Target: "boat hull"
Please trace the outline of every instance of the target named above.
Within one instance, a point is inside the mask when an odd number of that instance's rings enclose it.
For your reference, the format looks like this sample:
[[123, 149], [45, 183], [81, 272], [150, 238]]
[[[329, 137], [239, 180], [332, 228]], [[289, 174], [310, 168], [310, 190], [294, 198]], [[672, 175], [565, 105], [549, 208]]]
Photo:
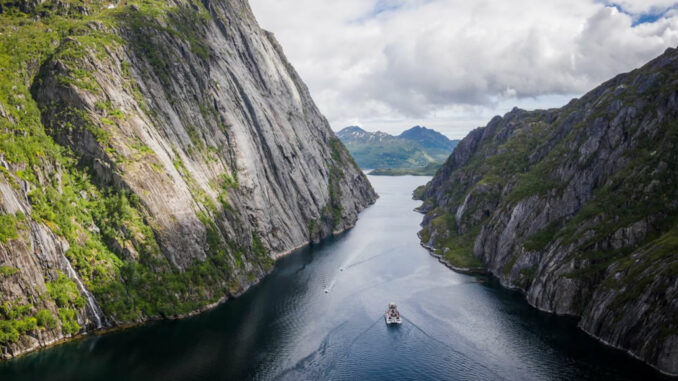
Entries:
[[386, 313], [385, 318], [385, 320], [387, 325], [397, 325], [402, 324], [402, 318], [398, 317], [389, 317]]

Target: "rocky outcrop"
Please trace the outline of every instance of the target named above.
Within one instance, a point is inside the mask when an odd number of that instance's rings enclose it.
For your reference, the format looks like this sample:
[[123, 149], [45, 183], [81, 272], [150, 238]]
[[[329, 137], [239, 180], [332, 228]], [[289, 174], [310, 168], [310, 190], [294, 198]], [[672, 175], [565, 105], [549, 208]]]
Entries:
[[[68, 6], [70, 2], [33, 2], [31, 7], [4, 10], [3, 24], [12, 26], [4, 47], [12, 45], [17, 55], [2, 69], [3, 81], [15, 87], [0, 100], [4, 144], [0, 145], [0, 303], [0, 346], [4, 358], [90, 330], [188, 314], [242, 292], [270, 271], [275, 257], [353, 226], [359, 212], [375, 200], [374, 190], [315, 106], [305, 85], [286, 59], [273, 35], [259, 28], [246, 1], [175, 0]], [[15, 22], [17, 12], [30, 12], [37, 17]]]
[[422, 241], [451, 264], [460, 267], [485, 267], [500, 279], [504, 286], [525, 291], [528, 302], [541, 310], [580, 317], [579, 327], [608, 344], [625, 350], [668, 374], [678, 375], [678, 166], [678, 50], [669, 48], [664, 54], [641, 68], [618, 76], [562, 108], [529, 112], [515, 109], [503, 117], [496, 117], [485, 127], [474, 130], [459, 145], [443, 167], [428, 185], [415, 192], [424, 202], [422, 209], [426, 214], [420, 234]]

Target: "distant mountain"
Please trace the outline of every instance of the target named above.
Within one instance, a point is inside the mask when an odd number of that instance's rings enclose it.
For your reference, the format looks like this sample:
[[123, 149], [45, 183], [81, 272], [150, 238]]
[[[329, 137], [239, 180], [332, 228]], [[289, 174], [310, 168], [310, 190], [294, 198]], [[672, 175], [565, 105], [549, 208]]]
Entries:
[[431, 162], [424, 167], [412, 168], [384, 168], [376, 169], [372, 170], [369, 174], [379, 176], [402, 176], [406, 175], [419, 176], [434, 176], [438, 170], [443, 164], [442, 162]]
[[347, 127], [341, 130], [337, 135], [344, 143], [349, 142], [381, 142], [387, 140], [391, 140], [395, 138], [395, 137], [386, 133], [378, 131], [376, 132], [370, 132], [366, 131], [359, 127], [355, 126], [350, 126], [352, 127]]
[[449, 152], [453, 151], [459, 141], [457, 140], [450, 140], [444, 135], [432, 129], [420, 126], [415, 126], [410, 129], [405, 131], [398, 136], [398, 138], [414, 141], [429, 149], [439, 149]]
[[449, 139], [437, 131], [420, 126], [416, 126], [402, 133], [398, 137], [382, 132], [369, 132], [357, 126], [343, 128], [337, 135], [349, 150], [361, 168], [380, 169], [413, 169], [425, 167], [431, 163], [444, 162], [453, 150], [458, 141]]

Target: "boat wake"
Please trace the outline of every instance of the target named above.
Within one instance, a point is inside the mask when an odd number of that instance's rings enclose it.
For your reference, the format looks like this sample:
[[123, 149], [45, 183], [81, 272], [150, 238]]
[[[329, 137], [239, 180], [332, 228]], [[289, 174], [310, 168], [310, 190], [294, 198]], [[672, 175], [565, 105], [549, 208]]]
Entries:
[[345, 269], [349, 269], [360, 265], [370, 261], [381, 256], [383, 256], [387, 254], [385, 253], [381, 253], [383, 254], [378, 254], [357, 262], [351, 264], [347, 266], [345, 266]]

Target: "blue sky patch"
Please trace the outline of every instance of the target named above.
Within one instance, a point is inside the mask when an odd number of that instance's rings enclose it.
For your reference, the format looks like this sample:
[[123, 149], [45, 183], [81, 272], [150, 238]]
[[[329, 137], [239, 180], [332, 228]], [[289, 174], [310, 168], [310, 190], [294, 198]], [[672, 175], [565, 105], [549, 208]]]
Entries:
[[678, 3], [666, 8], [658, 9], [651, 12], [645, 13], [634, 13], [630, 12], [617, 3], [606, 3], [606, 6], [616, 8], [620, 12], [629, 15], [633, 19], [632, 27], [642, 24], [649, 23], [653, 23], [665, 16], [667, 12], [673, 9], [678, 9]]
[[357, 19], [352, 21], [360, 23], [376, 18], [384, 14], [395, 12], [407, 7], [410, 8], [414, 8], [437, 0], [377, 0], [371, 11]]
[[367, 17], [368, 18], [376, 17], [383, 13], [395, 11], [402, 7], [404, 5], [404, 1], [400, 0], [379, 0], [373, 9]]

